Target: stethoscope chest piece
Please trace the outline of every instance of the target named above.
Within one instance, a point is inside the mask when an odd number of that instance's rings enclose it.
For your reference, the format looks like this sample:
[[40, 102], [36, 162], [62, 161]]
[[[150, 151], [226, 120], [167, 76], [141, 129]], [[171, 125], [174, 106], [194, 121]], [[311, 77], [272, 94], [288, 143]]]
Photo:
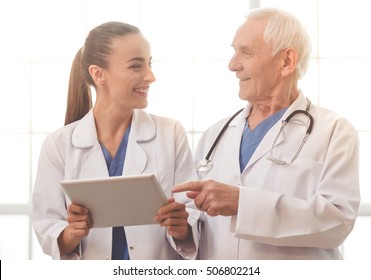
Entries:
[[210, 160], [205, 158], [205, 159], [202, 160], [197, 163], [197, 171], [204, 172], [210, 171], [211, 170], [213, 166], [213, 162]]

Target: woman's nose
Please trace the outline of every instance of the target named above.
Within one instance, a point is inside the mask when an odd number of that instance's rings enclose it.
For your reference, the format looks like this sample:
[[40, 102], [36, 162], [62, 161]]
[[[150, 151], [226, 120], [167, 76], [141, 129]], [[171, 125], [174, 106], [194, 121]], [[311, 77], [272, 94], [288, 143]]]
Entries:
[[145, 79], [146, 81], [151, 83], [156, 81], [156, 78], [153, 72], [151, 67], [149, 65], [148, 68], [147, 72], [145, 76]]

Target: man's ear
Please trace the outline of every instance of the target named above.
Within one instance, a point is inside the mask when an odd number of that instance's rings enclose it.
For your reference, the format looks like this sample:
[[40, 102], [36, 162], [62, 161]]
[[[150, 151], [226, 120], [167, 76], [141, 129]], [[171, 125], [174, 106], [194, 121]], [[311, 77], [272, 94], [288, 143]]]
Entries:
[[296, 50], [292, 48], [288, 48], [284, 50], [283, 49], [281, 58], [282, 60], [282, 76], [284, 76], [285, 77], [290, 75], [296, 71], [296, 68], [298, 59], [298, 55]]
[[105, 84], [105, 76], [102, 68], [96, 65], [90, 65], [89, 68], [89, 72], [96, 86]]

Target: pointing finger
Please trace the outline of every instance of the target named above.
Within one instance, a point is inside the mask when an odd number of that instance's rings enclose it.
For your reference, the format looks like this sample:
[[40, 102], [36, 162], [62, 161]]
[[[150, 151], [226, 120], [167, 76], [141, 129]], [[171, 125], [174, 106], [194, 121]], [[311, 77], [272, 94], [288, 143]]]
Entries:
[[186, 193], [187, 197], [191, 199], [195, 199], [199, 193], [199, 192], [190, 191]]
[[189, 191], [198, 192], [202, 191], [205, 182], [203, 181], [192, 181], [190, 182], [185, 183], [177, 185], [176, 185], [172, 188], [172, 192], [176, 193], [178, 192]]

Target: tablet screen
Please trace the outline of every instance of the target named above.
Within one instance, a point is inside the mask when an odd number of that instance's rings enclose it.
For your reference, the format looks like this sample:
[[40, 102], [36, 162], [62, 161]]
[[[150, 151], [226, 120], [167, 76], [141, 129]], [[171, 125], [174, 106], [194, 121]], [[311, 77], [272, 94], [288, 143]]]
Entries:
[[61, 184], [72, 203], [83, 206], [88, 209], [93, 220], [94, 227], [98, 228], [107, 227], [137, 225], [154, 224], [153, 218], [158, 212], [159, 208], [168, 203], [167, 198], [157, 179], [154, 174], [141, 174], [143, 175], [119, 176], [103, 178], [82, 179], [61, 181]]

